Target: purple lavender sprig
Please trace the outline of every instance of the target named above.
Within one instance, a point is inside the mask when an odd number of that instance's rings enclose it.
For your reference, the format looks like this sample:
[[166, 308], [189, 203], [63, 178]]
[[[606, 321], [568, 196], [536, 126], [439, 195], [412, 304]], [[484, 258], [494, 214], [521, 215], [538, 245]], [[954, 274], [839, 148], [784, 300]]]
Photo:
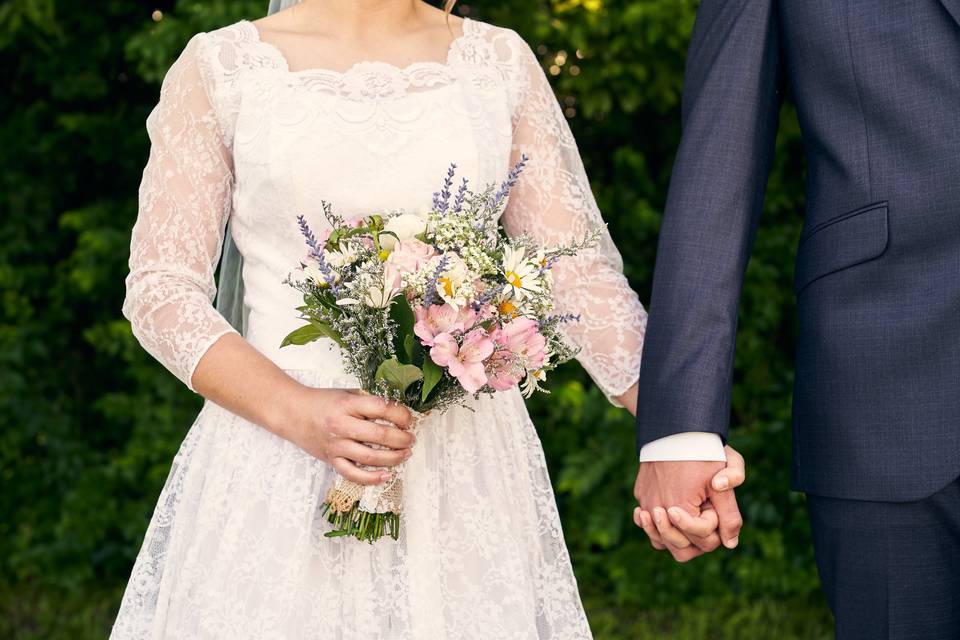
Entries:
[[458, 213], [462, 211], [463, 206], [468, 190], [468, 179], [463, 177], [453, 204], [453, 212]]
[[473, 304], [473, 310], [476, 312], [480, 312], [483, 307], [492, 302], [494, 298], [510, 285], [504, 284], [496, 287], [492, 287], [484, 292]]
[[425, 307], [431, 306], [435, 301], [438, 282], [445, 270], [449, 259], [449, 257], [444, 255], [439, 262], [433, 274], [427, 284], [423, 303]]
[[448, 212], [451, 194], [451, 189], [457, 166], [454, 162], [449, 166], [441, 191], [433, 193], [433, 206], [435, 210], [442, 214]]
[[310, 256], [318, 259], [322, 259], [322, 251], [318, 244], [316, 237], [303, 215], [298, 215], [297, 218], [300, 230], [305, 239], [306, 243], [310, 249]]
[[317, 261], [318, 267], [326, 282], [333, 292], [336, 292], [339, 288], [336, 282], [336, 277], [326, 260], [322, 248], [317, 241], [316, 237], [303, 215], [299, 215], [297, 218], [300, 229], [310, 250], [309, 256]]
[[564, 314], [560, 315], [554, 315], [548, 316], [539, 322], [539, 327], [541, 328], [555, 324], [564, 324], [574, 322], [579, 322], [582, 317], [578, 314]]
[[491, 207], [496, 210], [507, 197], [512, 189], [516, 184], [518, 179], [529, 159], [526, 154], [522, 154], [520, 160], [509, 172], [506, 180], [501, 185], [500, 189], [495, 193], [491, 202]]

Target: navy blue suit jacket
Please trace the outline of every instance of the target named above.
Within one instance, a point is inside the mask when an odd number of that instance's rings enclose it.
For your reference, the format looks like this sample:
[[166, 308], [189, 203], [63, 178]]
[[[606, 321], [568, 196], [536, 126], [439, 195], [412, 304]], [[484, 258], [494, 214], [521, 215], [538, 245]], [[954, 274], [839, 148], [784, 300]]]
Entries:
[[782, 90], [788, 82], [797, 105], [808, 167], [805, 225], [796, 259], [799, 329], [794, 400], [794, 487], [820, 496], [902, 502], [930, 495], [960, 475], [960, 0], [703, 0], [688, 53], [683, 105], [683, 132], [662, 225], [639, 388], [638, 445], [679, 432], [705, 431], [727, 436], [738, 301], [773, 155]]

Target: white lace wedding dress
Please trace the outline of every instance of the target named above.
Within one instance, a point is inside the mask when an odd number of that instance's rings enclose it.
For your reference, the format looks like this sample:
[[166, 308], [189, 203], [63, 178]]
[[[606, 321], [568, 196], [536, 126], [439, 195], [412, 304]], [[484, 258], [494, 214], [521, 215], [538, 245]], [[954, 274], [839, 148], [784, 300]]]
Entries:
[[[570, 239], [602, 223], [569, 128], [534, 54], [514, 32], [469, 20], [452, 43], [445, 63], [425, 62], [402, 68], [378, 62], [360, 62], [345, 72], [290, 69], [279, 48], [260, 40], [256, 26], [246, 21], [194, 37], [166, 77], [159, 103], [147, 122], [153, 147], [141, 186], [139, 219], [134, 229], [124, 312], [141, 344], [186, 384], [204, 351], [233, 328], [213, 309], [214, 274], [228, 217], [244, 263], [246, 339], [300, 382], [319, 387], [355, 387], [331, 343], [279, 349], [282, 337], [297, 325], [298, 294], [282, 282], [305, 252], [295, 215], [303, 213], [316, 231], [324, 227], [320, 200], [328, 200], [344, 215], [426, 206], [451, 161], [475, 186], [501, 180], [522, 152], [531, 158], [501, 222], [509, 232], [529, 231], [550, 244]], [[403, 534], [370, 546], [352, 539], [322, 537], [328, 526], [317, 509], [335, 472], [289, 442], [207, 401], [175, 458], [132, 573], [112, 634], [113, 639], [337, 639], [482, 640], [567, 639], [591, 637], [564, 542], [541, 446], [518, 392], [511, 390], [433, 418], [424, 425], [406, 473]], [[582, 349], [579, 360], [610, 397], [623, 392], [637, 380], [645, 320], [644, 311], [622, 274], [620, 257], [606, 234], [601, 245], [556, 270], [560, 311], [582, 315], [569, 334]]]

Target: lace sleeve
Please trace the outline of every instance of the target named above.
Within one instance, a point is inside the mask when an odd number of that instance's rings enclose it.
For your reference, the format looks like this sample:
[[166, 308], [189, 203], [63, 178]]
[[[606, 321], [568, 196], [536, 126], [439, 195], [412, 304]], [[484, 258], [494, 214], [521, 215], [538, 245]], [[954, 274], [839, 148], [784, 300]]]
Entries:
[[164, 78], [159, 102], [146, 121], [152, 148], [139, 191], [139, 214], [133, 230], [123, 315], [130, 320], [135, 337], [146, 350], [193, 390], [191, 377], [201, 357], [220, 336], [235, 331], [211, 305], [216, 291], [214, 272], [220, 255], [225, 225], [230, 212], [233, 181], [232, 159], [210, 98], [208, 76], [203, 73], [204, 33], [194, 37]]
[[573, 258], [561, 260], [553, 271], [558, 312], [578, 315], [580, 319], [567, 325], [566, 335], [581, 350], [578, 359], [592, 378], [616, 405], [614, 398], [629, 389], [638, 380], [646, 317], [646, 312], [623, 274], [622, 259], [607, 230], [593, 196], [574, 138], [548, 81], [536, 57], [524, 41], [511, 32], [510, 46], [514, 49], [511, 93], [514, 101], [513, 162], [525, 154], [529, 159], [527, 167], [511, 195], [502, 221], [507, 232], [513, 234], [527, 232], [545, 244], [558, 244], [582, 237], [590, 229], [603, 228], [600, 245]]

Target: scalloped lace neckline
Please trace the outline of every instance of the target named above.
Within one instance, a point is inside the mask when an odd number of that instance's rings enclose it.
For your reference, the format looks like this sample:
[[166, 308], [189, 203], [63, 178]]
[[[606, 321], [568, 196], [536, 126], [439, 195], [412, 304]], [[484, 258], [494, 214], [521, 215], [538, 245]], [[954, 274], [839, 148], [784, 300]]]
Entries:
[[262, 39], [259, 29], [251, 20], [241, 20], [240, 24], [246, 27], [253, 42], [262, 46], [276, 62], [282, 71], [292, 76], [325, 76], [335, 78], [344, 78], [358, 72], [369, 70], [379, 70], [394, 75], [406, 76], [421, 70], [449, 71], [453, 64], [456, 53], [463, 41], [469, 37], [472, 30], [474, 20], [464, 17], [462, 24], [462, 33], [451, 41], [447, 49], [445, 61], [416, 61], [404, 66], [382, 61], [374, 61], [362, 60], [355, 62], [343, 70], [338, 70], [321, 67], [311, 67], [295, 70], [291, 69], [288, 59], [279, 47]]

